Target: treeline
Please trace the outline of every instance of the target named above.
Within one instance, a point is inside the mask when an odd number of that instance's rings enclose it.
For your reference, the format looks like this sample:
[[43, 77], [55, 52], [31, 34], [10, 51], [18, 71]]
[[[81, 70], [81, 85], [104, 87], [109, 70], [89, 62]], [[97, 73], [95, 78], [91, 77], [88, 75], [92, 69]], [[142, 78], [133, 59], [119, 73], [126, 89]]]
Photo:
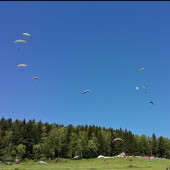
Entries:
[[[111, 156], [117, 155], [124, 151], [128, 155], [141, 156], [148, 155], [152, 155], [158, 157], [170, 158], [170, 140], [162, 136], [161, 135], [158, 139], [154, 133], [151, 137], [148, 137], [144, 134], [140, 136], [134, 134], [130, 131], [127, 130], [107, 128], [93, 125], [82, 125], [76, 126], [70, 125], [66, 126], [57, 124], [42, 123], [41, 121], [37, 122], [34, 120], [29, 120], [27, 123], [26, 120], [21, 121], [19, 120], [12, 121], [12, 119], [8, 119], [2, 118], [0, 121], [0, 160], [14, 160], [15, 158], [24, 159], [54, 159], [59, 157], [66, 158], [71, 158], [77, 155], [81, 156], [83, 158], [88, 158], [97, 157], [98, 155]], [[125, 141], [113, 142], [111, 141], [116, 138], [121, 138]]]

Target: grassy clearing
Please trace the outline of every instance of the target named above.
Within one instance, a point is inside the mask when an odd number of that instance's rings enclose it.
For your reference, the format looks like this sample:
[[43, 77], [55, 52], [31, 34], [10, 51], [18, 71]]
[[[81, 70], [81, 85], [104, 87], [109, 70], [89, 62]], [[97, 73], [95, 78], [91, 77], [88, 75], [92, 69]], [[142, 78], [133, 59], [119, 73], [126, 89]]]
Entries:
[[[152, 160], [141, 158], [133, 158], [130, 162], [130, 158], [115, 158], [107, 159], [99, 158], [101, 159], [94, 158], [96, 159], [92, 159], [72, 160], [66, 160], [55, 163], [43, 164], [37, 164], [33, 161], [23, 162], [19, 164], [7, 165], [6, 165], [2, 163], [0, 165], [0, 170], [130, 170], [128, 169], [137, 170], [166, 170], [166, 169], [170, 164], [170, 160], [162, 159], [150, 159]], [[104, 160], [106, 160], [105, 164]]]

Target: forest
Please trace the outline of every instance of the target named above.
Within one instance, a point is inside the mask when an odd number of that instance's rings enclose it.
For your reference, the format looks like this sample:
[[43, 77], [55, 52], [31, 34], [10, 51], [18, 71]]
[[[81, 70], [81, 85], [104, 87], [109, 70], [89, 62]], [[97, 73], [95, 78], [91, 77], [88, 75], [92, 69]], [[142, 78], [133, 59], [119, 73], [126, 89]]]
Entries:
[[[0, 121], [0, 161], [12, 161], [17, 158], [21, 160], [31, 159], [36, 160], [45, 160], [49, 159], [53, 160], [57, 158], [72, 158], [77, 155], [84, 159], [90, 158], [94, 158], [99, 155], [110, 156], [114, 156], [119, 154], [123, 152], [129, 156], [153, 156], [163, 158], [170, 158], [170, 139], [162, 136], [158, 137], [153, 133], [150, 137], [144, 134], [140, 135], [134, 134], [129, 130], [125, 129], [119, 129], [107, 128], [94, 125], [82, 125], [74, 126], [70, 124], [66, 126], [54, 123], [50, 124], [46, 122], [44, 123], [41, 121], [36, 122], [34, 119], [29, 121], [16, 119], [14, 121], [10, 118], [6, 119], [3, 117]], [[121, 138], [123, 141], [112, 142], [116, 138]]]

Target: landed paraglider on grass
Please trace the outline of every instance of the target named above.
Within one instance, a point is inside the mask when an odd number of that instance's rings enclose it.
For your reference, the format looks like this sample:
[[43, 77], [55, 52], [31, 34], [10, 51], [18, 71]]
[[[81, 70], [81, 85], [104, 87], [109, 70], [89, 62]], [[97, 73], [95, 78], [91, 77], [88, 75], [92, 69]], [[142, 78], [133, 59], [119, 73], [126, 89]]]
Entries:
[[[73, 170], [77, 169], [82, 170], [93, 169], [97, 170], [98, 169], [102, 170], [103, 169], [108, 169], [112, 170], [117, 169], [126, 170], [131, 168], [135, 170], [139, 169], [142, 170], [166, 170], [166, 169], [170, 164], [170, 160], [157, 158], [153, 159], [152, 164], [148, 164], [148, 159], [143, 158], [139, 158], [133, 157], [133, 161], [130, 162], [130, 161], [124, 158], [120, 158], [115, 157], [105, 160], [105, 158], [101, 158], [99, 159], [95, 158], [89, 159], [80, 159], [82, 160], [75, 161], [71, 159], [67, 159], [59, 158], [64, 161], [57, 162], [47, 162], [45, 163], [40, 161], [38, 162], [31, 160], [27, 160], [25, 163], [24, 161], [18, 165], [19, 164], [11, 164], [13, 165], [8, 167], [8, 170], [13, 170], [16, 168], [23, 170], [49, 170], [55, 169], [58, 170], [62, 170], [66, 169]], [[0, 168], [1, 170], [6, 169], [6, 165], [2, 164], [0, 164]]]
[[80, 160], [81, 158], [81, 157], [77, 155], [72, 158], [74, 160]]

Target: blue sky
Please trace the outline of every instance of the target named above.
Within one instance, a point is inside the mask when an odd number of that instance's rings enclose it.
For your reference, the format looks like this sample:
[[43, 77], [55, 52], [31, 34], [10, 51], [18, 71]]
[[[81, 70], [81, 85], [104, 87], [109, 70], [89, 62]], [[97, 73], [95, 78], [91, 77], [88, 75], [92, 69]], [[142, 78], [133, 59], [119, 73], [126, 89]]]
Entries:
[[[1, 79], [0, 88], [0, 113], [1, 117], [23, 120], [35, 119], [37, 121], [42, 120], [43, 122], [78, 125], [92, 124], [104, 127], [111, 127], [115, 129], [127, 129], [138, 135], [145, 134], [150, 137], [154, 133], [158, 136], [162, 135], [166, 137], [170, 137], [169, 129], [170, 99], [170, 79], [169, 75], [170, 71], [170, 24], [169, 20], [170, 16], [170, 2], [164, 2], [87, 2], [33, 2], [1, 2], [0, 5], [0, 62], [0, 75]], [[24, 39], [28, 41], [28, 44], [14, 43], [15, 39]], [[82, 92], [87, 89], [93, 90], [92, 94], [83, 95]], [[31, 38], [22, 36], [23, 31], [32, 34]], [[26, 68], [18, 68], [17, 64], [24, 63], [28, 65]], [[40, 82], [32, 80], [33, 75], [41, 78]], [[147, 101], [152, 100], [155, 104], [154, 108]], [[143, 72], [137, 72], [140, 67], [146, 68]], [[147, 86], [147, 93], [142, 88], [143, 84]], [[139, 92], [135, 91], [135, 86], [139, 86]]]

